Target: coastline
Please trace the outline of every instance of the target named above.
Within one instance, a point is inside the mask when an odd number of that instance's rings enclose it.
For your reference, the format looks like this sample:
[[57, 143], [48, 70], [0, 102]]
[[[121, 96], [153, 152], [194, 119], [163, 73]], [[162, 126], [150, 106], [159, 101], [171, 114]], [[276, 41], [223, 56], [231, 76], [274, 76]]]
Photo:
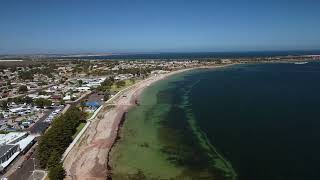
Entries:
[[[206, 66], [196, 67], [185, 69], [174, 71], [171, 72], [167, 74], [164, 75], [167, 75], [163, 78], [157, 80], [156, 82], [171, 76], [172, 75], [180, 73], [191, 70], [202, 69], [209, 69], [222, 68], [240, 64], [244, 64], [242, 63], [235, 63], [231, 64], [227, 64], [218, 66]], [[236, 179], [238, 175], [237, 174], [228, 160], [227, 160], [217, 151], [213, 145], [209, 143], [210, 144], [206, 144], [207, 147], [214, 151], [217, 155], [222, 161], [225, 166], [230, 170], [229, 172], [231, 176], [229, 176], [233, 179]], [[293, 63], [291, 62], [265, 62], [263, 63], [249, 63], [252, 64], [264, 64], [283, 63]], [[199, 134], [200, 132], [200, 137], [205, 139], [206, 140], [208, 139], [202, 132], [197, 129], [199, 127], [194, 127]], [[120, 131], [121, 131], [122, 123], [118, 128], [118, 133], [115, 141], [116, 141], [118, 140]], [[111, 148], [109, 152], [108, 154], [108, 161], [110, 158], [109, 156], [112, 156], [112, 153], [109, 153], [113, 150]], [[140, 96], [142, 92], [140, 92], [137, 96], [137, 98], [140, 97]], [[110, 174], [113, 174], [111, 173], [112, 169], [110, 169]], [[116, 147], [116, 143], [118, 142], [114, 142]], [[207, 140], [206, 143], [208, 142]]]
[[[110, 99], [104, 106], [102, 110], [93, 121], [79, 141], [71, 151], [64, 162], [64, 166], [67, 173], [66, 179], [106, 179], [106, 177], [111, 177], [112, 171], [109, 165], [110, 154], [112, 147], [116, 145], [116, 142], [119, 138], [119, 133], [124, 120], [123, 115], [131, 108], [135, 106], [135, 102], [140, 96], [143, 90], [154, 83], [169, 77], [175, 74], [197, 69], [203, 69], [222, 68], [235, 64], [226, 64], [228, 65], [212, 66], [204, 66], [178, 70], [169, 72], [170, 73], [152, 76], [127, 88]], [[115, 107], [108, 108], [111, 105]]]

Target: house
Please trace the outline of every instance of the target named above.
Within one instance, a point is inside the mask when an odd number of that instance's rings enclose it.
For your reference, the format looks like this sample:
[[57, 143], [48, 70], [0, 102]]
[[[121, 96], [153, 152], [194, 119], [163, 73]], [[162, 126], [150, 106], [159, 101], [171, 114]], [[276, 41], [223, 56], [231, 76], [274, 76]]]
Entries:
[[80, 92], [85, 92], [90, 90], [90, 87], [77, 87], [76, 90]]
[[55, 100], [53, 101], [58, 101], [62, 99], [61, 95], [51, 95], [50, 99]]
[[71, 100], [71, 96], [69, 95], [65, 95], [67, 96], [63, 97], [63, 100], [66, 101], [70, 101]]
[[1, 119], [0, 117], [0, 132], [2, 130], [6, 130], [7, 128], [7, 121], [5, 119]]

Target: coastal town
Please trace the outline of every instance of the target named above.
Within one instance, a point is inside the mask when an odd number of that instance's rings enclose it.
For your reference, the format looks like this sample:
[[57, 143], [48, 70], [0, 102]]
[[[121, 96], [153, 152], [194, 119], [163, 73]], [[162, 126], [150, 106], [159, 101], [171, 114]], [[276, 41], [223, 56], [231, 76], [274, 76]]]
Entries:
[[[0, 62], [0, 168], [2, 179], [44, 179], [48, 177], [62, 177], [68, 179], [84, 179], [89, 178], [102, 179], [112, 177], [108, 163], [108, 155], [114, 144], [124, 114], [131, 107], [139, 104], [139, 94], [147, 87], [153, 83], [175, 73], [195, 68], [223, 67], [228, 65], [244, 63], [291, 61], [295, 63], [310, 60], [319, 60], [320, 56], [287, 56], [285, 57], [239, 58], [175, 59], [161, 59], [139, 60], [81, 59], [60, 57], [56, 59], [27, 59], [21, 58], [17, 60], [3, 58]], [[60, 132], [68, 135], [55, 134], [65, 126], [67, 129]], [[61, 138], [68, 140], [59, 145]], [[65, 124], [71, 121], [75, 122], [69, 126]], [[87, 143], [78, 143], [85, 138]]]
[[85, 125], [87, 120], [93, 117], [94, 113], [110, 99], [122, 90], [151, 76], [155, 76], [168, 73], [175, 70], [215, 64], [211, 62], [200, 62], [196, 60], [188, 61], [101, 61], [67, 60], [57, 61], [1, 60], [0, 67], [0, 121], [1, 143], [0, 147], [1, 163], [0, 169], [2, 174], [1, 178], [18, 179], [27, 179], [36, 175], [40, 179], [47, 176], [47, 166], [41, 167], [37, 155], [37, 149], [42, 137], [51, 127], [55, 120], [70, 109], [74, 107], [81, 109], [85, 114], [85, 120], [78, 124], [72, 139], [74, 140]]
[[320, 93], [320, 0], [263, 0], [259, 1], [175, 0], [0, 0], [0, 180], [320, 180], [319, 166], [320, 158], [320, 123], [319, 119]]

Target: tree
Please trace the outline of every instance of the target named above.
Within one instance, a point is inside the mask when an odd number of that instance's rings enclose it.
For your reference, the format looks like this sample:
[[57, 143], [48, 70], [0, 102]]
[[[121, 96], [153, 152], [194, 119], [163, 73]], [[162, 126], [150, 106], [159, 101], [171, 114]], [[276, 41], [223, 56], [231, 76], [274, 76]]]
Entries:
[[45, 168], [50, 166], [54, 166], [54, 162], [58, 157], [62, 157], [62, 155], [72, 141], [72, 137], [76, 131], [76, 129], [80, 123], [84, 118], [84, 114], [79, 109], [75, 107], [71, 107], [66, 113], [58, 117], [53, 121], [52, 125], [41, 138], [39, 142], [37, 154], [37, 159], [39, 160], [41, 168]]
[[59, 164], [49, 169], [49, 173], [48, 175], [50, 180], [63, 180], [65, 178], [66, 174], [66, 173], [63, 167], [62, 163], [59, 163]]
[[9, 132], [4, 130], [0, 130], [0, 134], [8, 134]]
[[60, 103], [61, 105], [65, 105], [65, 101], [62, 99], [61, 98]]
[[106, 78], [101, 84], [101, 86], [112, 86], [112, 85], [114, 81], [114, 79], [112, 78]]
[[106, 101], [110, 99], [110, 95], [111, 95], [110, 91], [106, 91], [104, 94], [104, 101]]
[[11, 81], [9, 80], [7, 80], [6, 85], [9, 86], [11, 85]]
[[26, 95], [23, 99], [23, 101], [27, 104], [32, 104], [33, 100], [31, 97], [27, 96]]
[[118, 81], [117, 80], [116, 85], [118, 88], [126, 85], [125, 81]]
[[23, 93], [22, 94], [27, 92], [28, 90], [27, 86], [25, 85], [21, 85], [18, 90], [19, 93]]
[[52, 102], [52, 101], [47, 99], [41, 98], [37, 98], [39, 99], [35, 99], [33, 103], [35, 104], [33, 105], [40, 107], [51, 106]]
[[25, 103], [24, 102], [22, 97], [16, 97], [12, 99], [13, 102], [17, 104]]
[[105, 91], [110, 90], [112, 85], [113, 85], [114, 81], [114, 80], [111, 76], [110, 78], [106, 78], [101, 84], [98, 88], [97, 86], [97, 91]]
[[79, 86], [82, 86], [83, 82], [81, 79], [79, 80], [78, 81]]
[[48, 93], [44, 91], [40, 91], [39, 90], [38, 95], [48, 95]]
[[130, 79], [130, 80], [132, 84], [134, 84], [136, 80], [133, 78]]
[[1, 101], [0, 104], [1, 109], [6, 110], [8, 109], [8, 101]]
[[55, 167], [55, 166], [59, 165], [59, 163], [61, 160], [61, 154], [58, 152], [54, 150], [51, 154], [48, 160], [48, 167], [49, 169]]
[[25, 71], [23, 72], [19, 72], [19, 78], [25, 80], [32, 80], [33, 78], [33, 72], [29, 71]]

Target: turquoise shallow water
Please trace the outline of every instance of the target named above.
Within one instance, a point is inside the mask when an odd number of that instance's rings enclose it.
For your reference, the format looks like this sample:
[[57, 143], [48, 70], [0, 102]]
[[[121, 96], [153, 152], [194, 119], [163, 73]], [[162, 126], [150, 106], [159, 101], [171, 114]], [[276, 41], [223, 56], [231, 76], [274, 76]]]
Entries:
[[145, 90], [141, 98], [141, 106], [133, 108], [129, 113], [121, 133], [121, 139], [113, 151], [111, 164], [113, 168], [114, 179], [129, 179], [135, 176], [159, 179], [232, 179], [248, 180], [293, 179], [319, 179], [317, 172], [318, 163], [320, 159], [317, 153], [320, 149], [320, 131], [318, 117], [320, 97], [319, 93], [320, 67], [319, 63], [310, 63], [305, 65], [279, 64], [236, 65], [227, 68], [210, 70], [196, 70], [179, 74], [157, 83]]
[[233, 171], [230, 165], [214, 148], [210, 143], [203, 132], [199, 128], [195, 119], [189, 107], [189, 93], [188, 89], [197, 84], [195, 83], [188, 84], [184, 89], [180, 83], [184, 81], [185, 76], [198, 71], [191, 71], [172, 76], [168, 79], [158, 82], [146, 89], [140, 98], [141, 105], [130, 110], [121, 132], [121, 138], [117, 145], [113, 150], [111, 162], [114, 174], [113, 179], [122, 179], [130, 175], [135, 174], [140, 170], [149, 178], [176, 179], [227, 179], [231, 179]]

